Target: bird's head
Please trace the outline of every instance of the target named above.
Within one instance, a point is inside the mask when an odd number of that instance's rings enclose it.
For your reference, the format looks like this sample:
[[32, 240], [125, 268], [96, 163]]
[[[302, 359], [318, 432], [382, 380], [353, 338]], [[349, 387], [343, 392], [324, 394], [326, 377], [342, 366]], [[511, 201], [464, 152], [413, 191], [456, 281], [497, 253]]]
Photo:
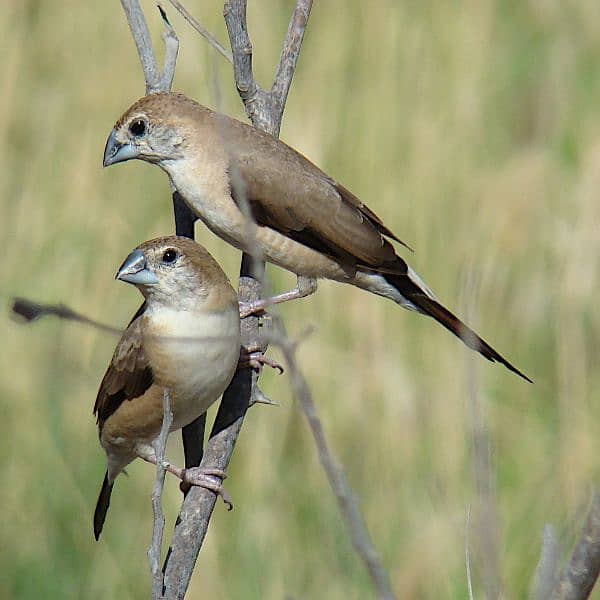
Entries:
[[204, 301], [223, 297], [226, 304], [237, 303], [237, 299], [227, 277], [218, 264], [206, 249], [189, 238], [174, 236], [167, 236], [144, 242], [129, 254], [117, 272], [115, 278], [135, 285], [148, 301], [166, 306], [178, 310], [191, 310], [199, 306]]
[[103, 161], [104, 167], [136, 158], [165, 167], [165, 163], [182, 158], [189, 140], [189, 133], [193, 129], [193, 123], [199, 120], [207, 110], [182, 94], [174, 93], [155, 93], [146, 96], [134, 103], [119, 119], [110, 133], [106, 143]]

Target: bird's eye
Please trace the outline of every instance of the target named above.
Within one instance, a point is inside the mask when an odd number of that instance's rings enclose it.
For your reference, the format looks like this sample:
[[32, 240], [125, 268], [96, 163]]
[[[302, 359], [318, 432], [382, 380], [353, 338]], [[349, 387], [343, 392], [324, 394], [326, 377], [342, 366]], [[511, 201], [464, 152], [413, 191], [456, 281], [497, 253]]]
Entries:
[[137, 137], [143, 136], [146, 132], [146, 122], [142, 119], [136, 119], [130, 124], [129, 129], [132, 134]]
[[171, 248], [166, 250], [163, 254], [162, 258], [162, 262], [166, 264], [170, 264], [174, 263], [177, 257], [177, 251]]

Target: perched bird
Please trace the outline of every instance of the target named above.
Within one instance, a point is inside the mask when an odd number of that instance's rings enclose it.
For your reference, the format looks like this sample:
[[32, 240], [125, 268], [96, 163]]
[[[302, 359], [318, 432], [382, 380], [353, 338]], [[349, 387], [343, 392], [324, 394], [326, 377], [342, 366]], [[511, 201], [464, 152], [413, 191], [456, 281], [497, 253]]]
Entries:
[[[237, 295], [224, 272], [206, 249], [188, 238], [170, 236], [147, 241], [130, 253], [116, 274], [116, 278], [135, 285], [146, 300], [122, 335], [99, 389], [94, 407], [101, 443], [107, 455], [107, 468], [94, 515], [94, 535], [99, 538], [105, 519], [115, 478], [136, 457], [156, 463], [153, 443], [160, 433], [163, 419], [163, 394], [167, 390], [173, 417], [171, 431], [184, 427], [206, 411], [221, 395], [233, 377], [240, 355], [240, 324]], [[181, 476], [181, 471], [173, 468], [173, 472]], [[215, 475], [213, 471], [207, 469], [207, 475]]]
[[[394, 301], [404, 307], [432, 317], [490, 361], [497, 361], [525, 379], [530, 380], [440, 303], [420, 278], [395, 251], [390, 240], [402, 243], [377, 215], [348, 190], [286, 144], [262, 131], [204, 107], [179, 93], [157, 93], [143, 97], [124, 112], [109, 135], [104, 152], [104, 166], [137, 158], [157, 165], [164, 170], [186, 203], [213, 232], [234, 246], [294, 272], [299, 276], [313, 279], [324, 278], [351, 284]], [[287, 300], [291, 294], [281, 294]], [[303, 295], [298, 286], [296, 294]]]

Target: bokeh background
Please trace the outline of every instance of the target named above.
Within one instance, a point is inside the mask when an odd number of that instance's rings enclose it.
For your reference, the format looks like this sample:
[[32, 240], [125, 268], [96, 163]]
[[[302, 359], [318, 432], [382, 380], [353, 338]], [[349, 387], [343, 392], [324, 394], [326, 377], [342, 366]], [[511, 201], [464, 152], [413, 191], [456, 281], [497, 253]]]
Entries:
[[[324, 427], [356, 493], [373, 538], [400, 598], [465, 598], [467, 593], [465, 542], [467, 535], [475, 593], [526, 598], [538, 558], [542, 526], [552, 523], [566, 555], [579, 529], [599, 474], [600, 316], [598, 309], [600, 238], [600, 6], [596, 0], [420, 2], [330, 0], [315, 3], [284, 118], [282, 137], [366, 201], [417, 253], [407, 257], [439, 296], [536, 381], [534, 386], [472, 354], [437, 324], [360, 291], [325, 281], [315, 296], [280, 309], [292, 336], [314, 324], [315, 332], [301, 347], [300, 362], [313, 390]], [[151, 466], [136, 463], [118, 480], [102, 541], [93, 541], [91, 519], [105, 464], [90, 409], [116, 339], [83, 326], [47, 320], [25, 328], [9, 318], [9, 298], [20, 294], [44, 302], [61, 302], [113, 325], [125, 325], [141, 300], [134, 289], [113, 281], [115, 269], [134, 245], [173, 229], [167, 180], [159, 170], [138, 162], [101, 169], [105, 139], [118, 115], [143, 92], [143, 78], [119, 2], [5, 0], [0, 15], [0, 192], [3, 257], [0, 261], [2, 354], [0, 362], [1, 435], [0, 596], [4, 598], [145, 598], [150, 593], [146, 551], [151, 532]], [[227, 484], [237, 506], [231, 514], [218, 505], [192, 584], [190, 598], [372, 598], [366, 572], [353, 551], [302, 416], [290, 396], [287, 378], [265, 373], [261, 385], [281, 406], [252, 408], [234, 455]], [[229, 66], [167, 5], [182, 44], [174, 88], [232, 115], [244, 118]], [[268, 86], [276, 63], [292, 2], [250, 1], [249, 20], [258, 80]], [[187, 7], [223, 42], [227, 41], [220, 2], [188, 0]], [[197, 235], [235, 279], [239, 254], [198, 225]], [[181, 500], [176, 482], [169, 478], [164, 497], [170, 532]], [[161, 55], [159, 15], [152, 0], [143, 3]], [[275, 268], [268, 270], [274, 290], [287, 289], [294, 280]], [[169, 454], [180, 463], [179, 436], [173, 436]]]

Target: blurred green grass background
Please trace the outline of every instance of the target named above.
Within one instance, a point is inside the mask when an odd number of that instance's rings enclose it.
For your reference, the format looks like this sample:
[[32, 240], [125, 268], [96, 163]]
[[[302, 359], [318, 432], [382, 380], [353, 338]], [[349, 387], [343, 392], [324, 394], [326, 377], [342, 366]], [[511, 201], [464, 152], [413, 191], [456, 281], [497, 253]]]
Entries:
[[[356, 493], [373, 538], [400, 598], [464, 598], [467, 594], [464, 552], [467, 508], [471, 506], [470, 548], [477, 596], [501, 583], [504, 598], [526, 597], [537, 561], [543, 524], [554, 523], [566, 554], [578, 531], [599, 471], [600, 317], [598, 310], [600, 235], [600, 5], [594, 0], [419, 2], [329, 0], [315, 3], [284, 118], [281, 136], [365, 200], [417, 253], [407, 259], [449, 307], [468, 317], [481, 334], [536, 381], [533, 387], [469, 352], [440, 327], [379, 298], [333, 283], [322, 283], [316, 296], [280, 309], [293, 336], [312, 323], [317, 331], [301, 346], [300, 361], [313, 390], [326, 431]], [[159, 170], [138, 162], [101, 170], [102, 146], [115, 119], [144, 89], [132, 38], [118, 2], [8, 0], [0, 14], [0, 197], [5, 258], [0, 263], [3, 305], [14, 295], [62, 303], [114, 325], [124, 325], [141, 300], [135, 290], [113, 281], [113, 272], [127, 253], [141, 241], [173, 231], [167, 180]], [[47, 321], [25, 328], [11, 321], [6, 308], [0, 316], [4, 341], [0, 372], [1, 428], [0, 596], [4, 598], [146, 598], [150, 590], [146, 551], [151, 532], [151, 467], [136, 463], [118, 480], [102, 542], [93, 541], [91, 517], [105, 466], [90, 408], [116, 339], [76, 325]], [[286, 378], [265, 373], [262, 386], [282, 407], [251, 409], [226, 480], [237, 509], [217, 508], [191, 587], [190, 598], [372, 598], [366, 573], [351, 547], [304, 422], [290, 395]], [[244, 118], [229, 66], [167, 5], [182, 44], [174, 88], [238, 118]], [[271, 81], [292, 2], [250, 1], [249, 20], [257, 76], [264, 86]], [[188, 0], [187, 7], [223, 42], [227, 41], [220, 2]], [[235, 279], [239, 254], [198, 226], [198, 237]], [[487, 452], [474, 452], [479, 427], [489, 434], [491, 474], [476, 468]], [[172, 478], [164, 494], [170, 532], [181, 497]], [[143, 3], [160, 52], [160, 21], [153, 1]], [[269, 270], [273, 289], [286, 289], [294, 279], [274, 268]], [[179, 436], [173, 436], [169, 454], [180, 463]]]

